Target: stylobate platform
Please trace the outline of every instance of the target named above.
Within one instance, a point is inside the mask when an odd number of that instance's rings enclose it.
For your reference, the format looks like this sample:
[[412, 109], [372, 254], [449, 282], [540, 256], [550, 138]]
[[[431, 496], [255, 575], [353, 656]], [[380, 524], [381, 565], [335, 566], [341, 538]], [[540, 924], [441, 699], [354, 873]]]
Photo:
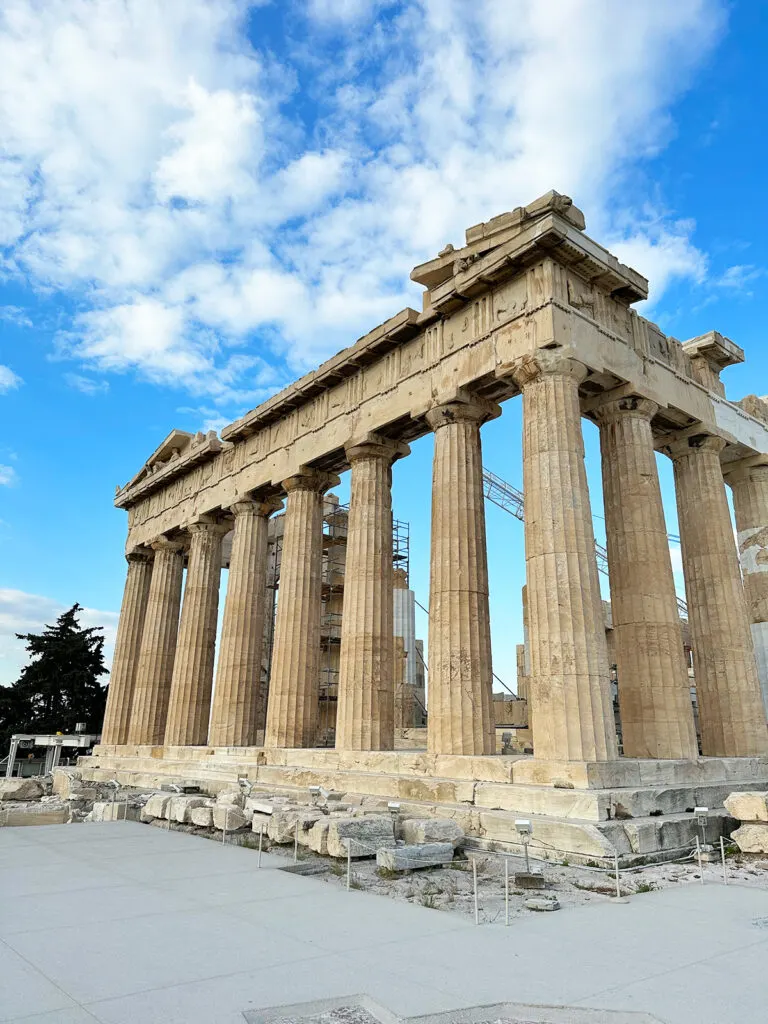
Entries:
[[168, 782], [194, 782], [212, 794], [246, 777], [257, 790], [308, 795], [308, 787], [317, 785], [345, 793], [401, 802], [401, 810], [454, 818], [476, 845], [515, 850], [520, 846], [514, 818], [524, 816], [532, 821], [531, 855], [548, 858], [561, 854], [587, 858], [620, 856], [624, 859], [671, 856], [694, 840], [697, 830], [694, 807], [708, 807], [707, 841], [716, 841], [726, 828], [723, 799], [734, 790], [768, 789], [768, 758], [701, 758], [694, 760], [621, 759], [608, 762], [556, 762], [525, 756], [463, 757], [412, 751], [363, 752], [310, 749], [100, 746], [78, 762], [84, 778], [98, 780], [115, 778], [125, 785], [154, 789]]

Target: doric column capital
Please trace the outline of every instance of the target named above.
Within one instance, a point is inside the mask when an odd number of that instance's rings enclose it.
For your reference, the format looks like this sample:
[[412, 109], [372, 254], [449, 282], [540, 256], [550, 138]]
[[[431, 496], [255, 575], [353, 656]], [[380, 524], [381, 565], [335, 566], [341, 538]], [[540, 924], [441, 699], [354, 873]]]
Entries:
[[350, 464], [359, 461], [369, 459], [381, 459], [391, 463], [410, 454], [410, 449], [409, 445], [384, 438], [375, 433], [368, 433], [365, 437], [348, 442], [345, 446], [345, 453]]
[[297, 473], [283, 480], [280, 485], [288, 495], [293, 491], [313, 491], [319, 493], [323, 493], [329, 489], [340, 484], [340, 479], [336, 474], [328, 473], [303, 465]]
[[708, 451], [720, 454], [727, 442], [719, 436], [702, 432], [664, 440], [658, 447], [662, 452], [675, 461], [698, 451]]
[[478, 425], [501, 415], [501, 410], [498, 404], [476, 397], [464, 389], [460, 389], [451, 397], [442, 401], [436, 401], [426, 414], [425, 418], [433, 431], [452, 423], [461, 421], [474, 422]]
[[722, 467], [725, 481], [732, 487], [736, 486], [741, 483], [760, 482], [768, 482], [768, 454], [744, 458], [727, 464]]
[[172, 540], [166, 537], [161, 535], [150, 543], [149, 547], [155, 552], [180, 553], [184, 548], [184, 541], [180, 539], [176, 539]]
[[154, 555], [153, 551], [144, 547], [138, 547], [126, 553], [125, 557], [129, 565], [135, 563], [140, 564], [144, 564], [152, 561]]
[[229, 510], [235, 518], [253, 516], [260, 516], [266, 518], [283, 508], [283, 501], [276, 497], [272, 498], [262, 499], [242, 497], [229, 506]]
[[649, 399], [638, 396], [612, 396], [612, 392], [608, 392], [589, 403], [589, 413], [600, 425], [611, 423], [628, 416], [632, 416], [649, 421], [655, 416], [659, 408], [657, 403]]
[[223, 536], [232, 528], [228, 524], [219, 522], [207, 516], [201, 516], [200, 518], [187, 524], [185, 528], [190, 535], [201, 534], [213, 536]]
[[561, 349], [542, 349], [528, 355], [504, 368], [501, 375], [511, 377], [522, 390], [528, 385], [543, 375], [554, 375], [571, 377], [578, 384], [582, 382], [588, 374], [588, 368], [581, 362], [573, 358]]

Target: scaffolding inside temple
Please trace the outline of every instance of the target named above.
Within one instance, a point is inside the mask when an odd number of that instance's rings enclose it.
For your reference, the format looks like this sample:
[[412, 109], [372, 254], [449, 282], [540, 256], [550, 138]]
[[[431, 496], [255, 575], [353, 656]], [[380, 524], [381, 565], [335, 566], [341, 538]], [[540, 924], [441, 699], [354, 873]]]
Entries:
[[[340, 502], [334, 494], [325, 496], [323, 515], [323, 538], [318, 722], [315, 746], [330, 747], [334, 745], [339, 672], [344, 582], [349, 506]], [[279, 586], [284, 517], [284, 512], [270, 519], [267, 567], [267, 612], [265, 624], [260, 695], [259, 725], [263, 728], [265, 722]], [[393, 519], [393, 561], [397, 588], [407, 591], [410, 568], [410, 531], [408, 522]], [[415, 685], [408, 686], [408, 721], [403, 724], [421, 727], [425, 723], [426, 713], [422, 682], [421, 690], [417, 694]], [[404, 652], [411, 663], [416, 664], [418, 657], [414, 636], [409, 640], [413, 650]], [[408, 671], [404, 668], [404, 683], [409, 685]]]

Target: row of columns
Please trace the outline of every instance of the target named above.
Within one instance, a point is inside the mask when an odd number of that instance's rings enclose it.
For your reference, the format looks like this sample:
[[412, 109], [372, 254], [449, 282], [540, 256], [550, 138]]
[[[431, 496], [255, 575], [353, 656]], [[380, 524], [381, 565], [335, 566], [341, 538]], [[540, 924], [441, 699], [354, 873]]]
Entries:
[[[187, 581], [182, 605], [182, 543], [160, 538], [149, 552], [130, 555], [103, 735], [103, 743], [234, 746], [255, 744], [266, 568], [267, 519], [280, 503], [244, 499], [232, 506], [234, 533], [216, 684], [213, 672], [223, 526], [205, 518], [190, 526]], [[509, 369], [523, 395], [523, 447], [531, 721], [536, 757], [603, 762], [618, 756], [582, 434], [579, 386], [587, 372], [583, 365], [556, 352], [537, 352]], [[688, 759], [698, 753], [651, 427], [658, 406], [648, 400], [616, 392], [592, 401], [587, 410], [600, 427], [609, 562], [625, 756]], [[429, 652], [429, 750], [434, 753], [489, 754], [494, 752], [488, 579], [480, 425], [500, 413], [499, 407], [462, 392], [426, 414], [434, 435]], [[768, 738], [749, 620], [720, 464], [720, 439], [694, 433], [663, 448], [673, 460], [704, 754], [730, 756], [768, 753]], [[409, 449], [373, 434], [347, 448], [351, 485], [342, 623], [336, 747], [351, 750], [386, 750], [394, 747], [391, 465]], [[307, 468], [283, 483], [287, 504], [265, 739], [267, 747], [312, 746], [317, 723], [321, 601], [323, 495], [339, 478]], [[768, 477], [763, 467], [731, 479], [739, 531], [768, 526]], [[768, 621], [768, 593], [762, 577], [753, 584], [752, 603]]]

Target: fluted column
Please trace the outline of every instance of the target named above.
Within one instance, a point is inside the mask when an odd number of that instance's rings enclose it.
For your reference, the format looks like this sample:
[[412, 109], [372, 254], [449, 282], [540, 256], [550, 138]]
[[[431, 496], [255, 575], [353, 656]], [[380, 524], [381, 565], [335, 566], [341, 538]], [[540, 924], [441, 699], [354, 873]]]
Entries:
[[152, 573], [152, 552], [141, 548], [126, 555], [128, 568], [117, 632], [101, 738], [102, 744], [125, 744], [128, 739], [129, 724], [146, 610]]
[[768, 736], [745, 597], [719, 456], [725, 442], [717, 437], [701, 434], [674, 440], [662, 449], [673, 459], [678, 513], [703, 755], [714, 756], [742, 756], [768, 754]]
[[587, 371], [581, 364], [554, 352], [541, 351], [521, 361], [512, 372], [523, 394], [523, 457], [525, 508], [525, 543], [531, 664], [530, 703], [534, 750], [536, 758], [595, 761], [614, 759], [617, 755], [603, 612], [599, 586], [591, 511], [585, 468], [578, 386]]
[[434, 432], [432, 495], [428, 662], [428, 748], [431, 753], [470, 755], [495, 753], [495, 732], [492, 703], [492, 674], [488, 577], [480, 431], [481, 423], [499, 414], [499, 406], [467, 398], [435, 406], [425, 417]]
[[394, 748], [394, 671], [391, 465], [394, 459], [408, 454], [410, 448], [372, 436], [362, 443], [347, 447], [346, 454], [351, 466], [351, 488], [344, 587], [335, 747], [341, 750], [390, 750]]
[[203, 746], [207, 739], [214, 665], [221, 564], [222, 525], [202, 521], [189, 525], [190, 543], [186, 579], [164, 741], [166, 746]]
[[163, 743], [177, 640], [183, 571], [183, 543], [160, 538], [151, 545], [154, 556], [131, 713], [128, 740], [129, 744], [158, 745]]
[[283, 505], [278, 501], [243, 500], [231, 505], [230, 510], [234, 516], [233, 538], [208, 740], [208, 746], [250, 746], [256, 743], [266, 592], [266, 564], [269, 516]]
[[288, 496], [283, 539], [275, 634], [270, 679], [265, 736], [265, 746], [294, 748], [311, 746], [314, 741], [317, 722], [319, 684], [323, 511], [323, 493], [339, 482], [337, 477], [308, 469], [284, 481], [282, 485]]
[[615, 637], [624, 756], [646, 758], [696, 758], [698, 753], [689, 683], [651, 428], [658, 406], [649, 400], [633, 396], [616, 398], [607, 397], [591, 409], [600, 427], [604, 499], [613, 627]]
[[757, 464], [740, 463], [727, 470], [725, 478], [732, 490], [743, 581], [765, 711], [768, 716], [768, 462], [762, 461]]

